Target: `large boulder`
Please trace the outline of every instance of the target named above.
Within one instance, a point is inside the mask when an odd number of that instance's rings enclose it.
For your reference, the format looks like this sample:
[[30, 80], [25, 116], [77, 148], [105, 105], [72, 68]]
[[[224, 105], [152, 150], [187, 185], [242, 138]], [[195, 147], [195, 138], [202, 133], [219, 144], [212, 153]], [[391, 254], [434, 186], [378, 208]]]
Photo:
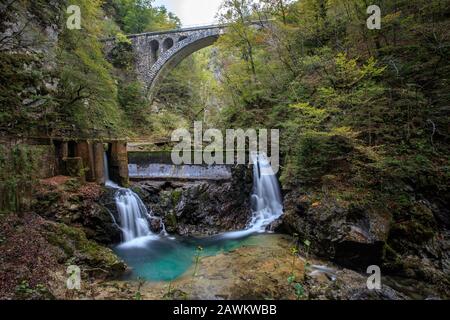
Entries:
[[60, 252], [60, 262], [65, 262], [70, 261], [71, 264], [79, 266], [82, 272], [91, 277], [99, 278], [112, 279], [119, 277], [127, 270], [126, 264], [116, 256], [112, 250], [102, 246], [93, 241], [89, 241], [82, 229], [71, 227], [61, 223], [48, 223], [44, 225], [45, 232], [45, 236], [48, 242], [56, 247]]
[[320, 201], [313, 201], [312, 194], [297, 192], [290, 192], [285, 199], [285, 213], [283, 217], [283, 223], [280, 228], [291, 233], [297, 233], [303, 239], [308, 239], [311, 243], [311, 249], [317, 254], [328, 257], [340, 264], [355, 269], [364, 269], [371, 265], [380, 265], [383, 259], [384, 243], [388, 239], [390, 227], [390, 214], [385, 212], [381, 213], [369, 208], [360, 207], [353, 205], [347, 207], [340, 204], [332, 198], [327, 198]]
[[114, 218], [110, 210], [109, 205], [114, 206], [113, 196], [110, 190], [106, 190], [97, 184], [90, 183], [82, 185], [77, 179], [73, 179], [66, 177], [54, 177], [54, 178], [43, 180], [36, 192], [35, 197], [36, 200], [33, 206], [33, 211], [46, 218], [54, 221], [81, 227], [89, 239], [94, 240], [101, 244], [110, 245], [120, 242], [121, 236], [121, 231], [114, 221]]
[[[137, 192], [155, 216], [162, 218], [168, 232], [183, 235], [211, 235], [227, 231], [244, 229], [251, 216], [251, 208], [250, 199], [252, 191], [252, 176], [251, 169], [245, 166], [237, 166], [232, 169], [232, 180], [216, 181], [166, 182], [145, 181], [134, 184], [133, 190]], [[157, 220], [151, 224], [157, 226]]]

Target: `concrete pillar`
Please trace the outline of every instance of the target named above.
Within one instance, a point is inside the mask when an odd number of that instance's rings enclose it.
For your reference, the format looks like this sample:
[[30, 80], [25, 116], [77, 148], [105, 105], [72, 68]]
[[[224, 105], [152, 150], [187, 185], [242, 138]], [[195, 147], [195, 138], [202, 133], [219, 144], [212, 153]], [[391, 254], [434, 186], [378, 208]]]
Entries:
[[66, 174], [65, 165], [64, 159], [68, 158], [68, 143], [66, 142], [58, 141], [54, 141], [53, 146], [54, 144], [55, 151], [54, 149], [55, 159], [55, 170], [54, 175], [64, 175]]
[[95, 170], [96, 182], [99, 184], [105, 184], [105, 172], [106, 168], [104, 168], [104, 153], [105, 151], [103, 143], [95, 143], [94, 146], [94, 155], [95, 159], [94, 160], [95, 166]]
[[70, 155], [69, 154], [68, 142], [62, 142], [61, 147], [61, 153], [62, 159], [66, 158]]
[[88, 166], [89, 170], [87, 173], [87, 180], [90, 182], [95, 182], [96, 180], [96, 174], [95, 169], [96, 165], [95, 164], [94, 145], [90, 142], [88, 142], [89, 160]]
[[83, 168], [85, 172], [86, 180], [90, 182], [94, 182], [95, 180], [95, 176], [94, 161], [92, 144], [91, 144], [87, 141], [81, 141], [77, 143], [76, 148], [76, 156], [82, 159], [83, 167]]
[[127, 147], [127, 142], [121, 142], [117, 141], [112, 143], [111, 152], [111, 178], [116, 182], [117, 182], [123, 186], [129, 186], [128, 158]]

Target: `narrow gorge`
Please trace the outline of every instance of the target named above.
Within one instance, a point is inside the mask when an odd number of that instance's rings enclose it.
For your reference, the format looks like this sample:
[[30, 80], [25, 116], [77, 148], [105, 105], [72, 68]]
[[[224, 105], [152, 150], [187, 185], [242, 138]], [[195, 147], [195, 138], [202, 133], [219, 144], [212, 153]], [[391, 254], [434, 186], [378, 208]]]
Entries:
[[378, 1], [371, 5], [361, 0], [207, 0], [121, 0], [3, 0], [0, 5], [0, 300], [289, 300], [301, 303], [306, 300], [448, 300], [450, 296], [450, 189], [449, 99], [450, 75], [450, 0]]

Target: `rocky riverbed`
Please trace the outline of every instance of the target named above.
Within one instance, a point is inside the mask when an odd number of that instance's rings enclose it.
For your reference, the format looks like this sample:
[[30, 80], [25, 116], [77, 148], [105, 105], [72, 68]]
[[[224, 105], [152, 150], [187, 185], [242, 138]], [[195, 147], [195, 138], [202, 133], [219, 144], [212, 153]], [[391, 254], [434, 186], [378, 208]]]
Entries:
[[[417, 273], [396, 275], [388, 272], [382, 267], [382, 290], [369, 291], [366, 284], [368, 276], [363, 270], [348, 269], [330, 261], [335, 256], [326, 256], [321, 249], [324, 244], [312, 237], [309, 246], [305, 246], [302, 238], [279, 234], [262, 234], [251, 237], [230, 251], [218, 252], [200, 259], [194, 277], [195, 255], [191, 267], [180, 277], [170, 282], [160, 282], [125, 280], [132, 270], [111, 250], [120, 239], [120, 231], [112, 218], [114, 214], [107, 209], [111, 204], [111, 191], [94, 184], [79, 185], [73, 180], [62, 177], [42, 181], [36, 196], [38, 201], [32, 212], [0, 217], [0, 262], [1, 298], [46, 299], [334, 299], [439, 299], [448, 298], [448, 287], [442, 273], [435, 274], [434, 282], [421, 280], [432, 274], [435, 267], [423, 263], [421, 268], [410, 266]], [[81, 268], [82, 283], [80, 291], [66, 290], [67, 267], [74, 264]], [[155, 200], [160, 200], [161, 193], [180, 190], [179, 204], [193, 189], [206, 187], [201, 183], [194, 186], [171, 185], [168, 189], [155, 189]], [[292, 202], [288, 202], [287, 213], [280, 228], [286, 228], [286, 223], [294, 214], [302, 216], [299, 207], [293, 212]], [[328, 214], [319, 210], [320, 206], [313, 203], [308, 206], [308, 219], [313, 219], [309, 213], [316, 212], [316, 220]], [[224, 230], [219, 228], [213, 230], [204, 224], [201, 229], [190, 229], [194, 231], [210, 230], [213, 234]], [[234, 214], [242, 219], [234, 222], [238, 224], [245, 220], [246, 211], [240, 213], [236, 210]], [[192, 212], [201, 215], [201, 206]], [[226, 186], [215, 186], [217, 193]], [[179, 221], [186, 222], [180, 214]], [[232, 223], [225, 228], [233, 229]], [[291, 251], [298, 247], [299, 252]]]
[[300, 255], [293, 255], [291, 250], [293, 243], [292, 238], [286, 236], [273, 234], [266, 234], [256, 236], [244, 246], [229, 252], [202, 258], [196, 268], [195, 265], [180, 278], [172, 282], [104, 281], [87, 285], [78, 293], [77, 298], [102, 299], [192, 299], [196, 300], [207, 299], [217, 300], [236, 299], [253, 299], [270, 300], [275, 299], [292, 300], [391, 299], [409, 299], [406, 295], [384, 284], [381, 290], [370, 291], [366, 288], [367, 276], [348, 269], [344, 269], [325, 261]]

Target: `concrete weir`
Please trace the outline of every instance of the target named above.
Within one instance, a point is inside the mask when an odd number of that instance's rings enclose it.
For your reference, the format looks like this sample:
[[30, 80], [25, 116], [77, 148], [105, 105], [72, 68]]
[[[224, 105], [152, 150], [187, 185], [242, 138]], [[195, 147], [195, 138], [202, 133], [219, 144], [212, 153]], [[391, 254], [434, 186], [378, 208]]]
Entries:
[[174, 165], [171, 159], [170, 152], [129, 152], [128, 155], [129, 164], [128, 164], [130, 180], [137, 181], [147, 180], [164, 181], [183, 181], [206, 180], [230, 180], [232, 177], [232, 173], [231, 166], [225, 165], [193, 165], [195, 164]]

